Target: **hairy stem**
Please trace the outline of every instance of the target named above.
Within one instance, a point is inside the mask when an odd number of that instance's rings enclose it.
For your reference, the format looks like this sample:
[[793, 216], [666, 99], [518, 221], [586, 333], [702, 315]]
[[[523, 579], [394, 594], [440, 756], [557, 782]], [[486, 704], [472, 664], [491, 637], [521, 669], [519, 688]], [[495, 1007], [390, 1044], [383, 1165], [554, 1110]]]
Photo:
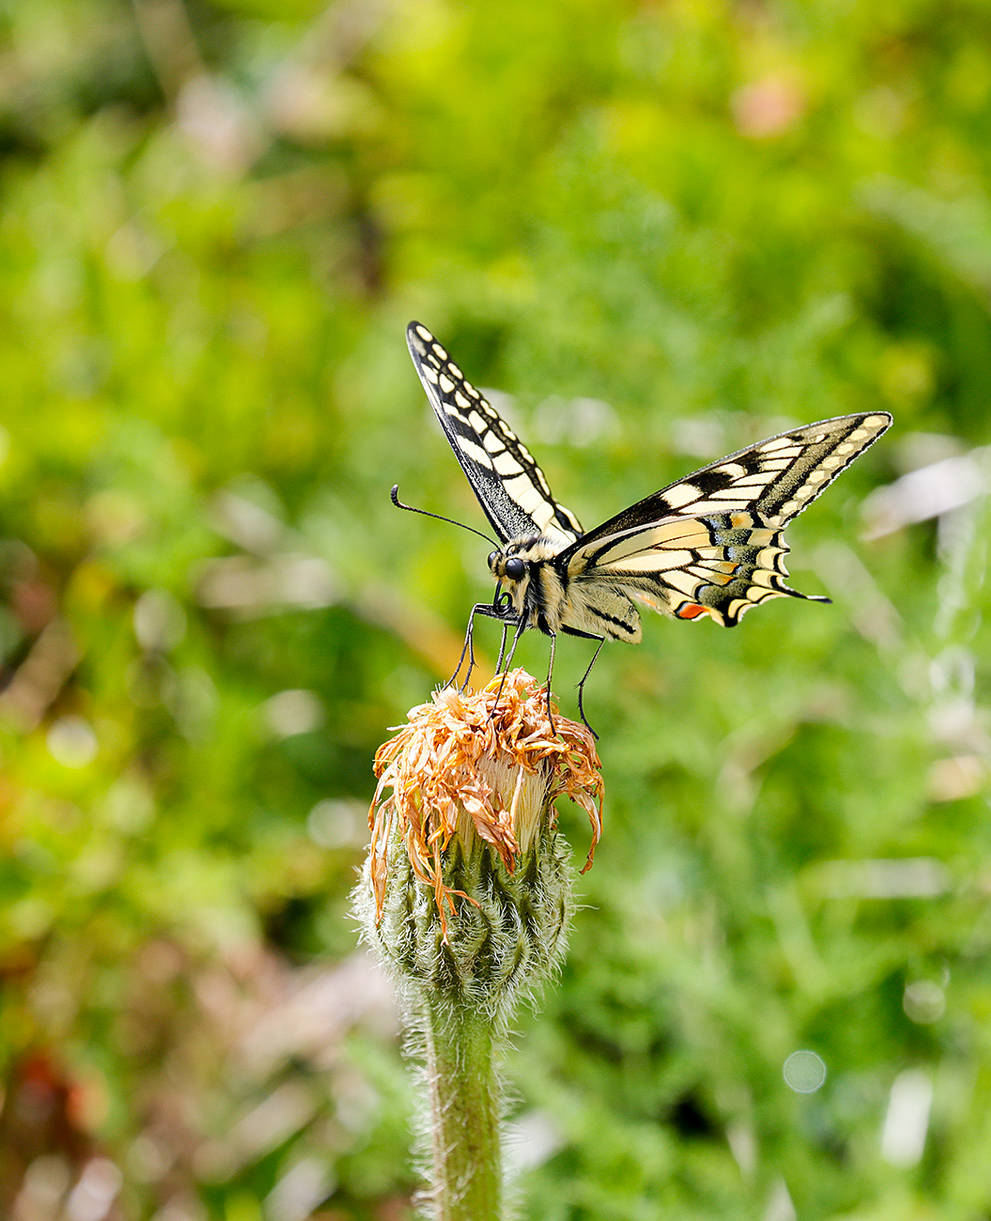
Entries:
[[433, 1167], [431, 1199], [435, 1221], [499, 1221], [502, 1215], [502, 1181], [499, 1122], [499, 1094], [494, 1065], [494, 1035], [492, 1019], [479, 1007], [440, 1005], [428, 995], [423, 1003], [430, 1105], [430, 1136]]

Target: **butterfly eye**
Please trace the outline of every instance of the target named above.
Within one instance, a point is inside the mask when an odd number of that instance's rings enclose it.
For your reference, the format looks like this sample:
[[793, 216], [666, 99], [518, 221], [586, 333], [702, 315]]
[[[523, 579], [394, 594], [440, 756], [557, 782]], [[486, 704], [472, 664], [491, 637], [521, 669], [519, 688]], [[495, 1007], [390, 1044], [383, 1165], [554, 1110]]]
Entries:
[[519, 558], [514, 556], [507, 560], [505, 566], [505, 574], [510, 580], [517, 581], [521, 580], [525, 574], [526, 570], [526, 564]]
[[492, 551], [489, 555], [487, 559], [488, 566], [494, 570], [495, 565], [499, 555], [499, 551]]

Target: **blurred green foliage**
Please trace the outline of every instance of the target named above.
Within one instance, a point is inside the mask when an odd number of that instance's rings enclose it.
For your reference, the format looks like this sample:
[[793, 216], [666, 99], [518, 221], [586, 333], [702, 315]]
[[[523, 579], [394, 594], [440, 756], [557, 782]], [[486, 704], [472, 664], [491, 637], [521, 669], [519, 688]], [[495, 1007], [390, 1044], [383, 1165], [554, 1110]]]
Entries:
[[[409, 1217], [411, 1103], [388, 988], [357, 951], [346, 898], [361, 856], [374, 746], [454, 665], [467, 607], [490, 589], [478, 540], [393, 511], [387, 491], [480, 525], [480, 513], [429, 413], [404, 348], [404, 322], [422, 317], [475, 382], [513, 394], [505, 410], [541, 459], [559, 496], [589, 524], [710, 459], [790, 424], [881, 406], [896, 414], [895, 429], [790, 531], [796, 585], [834, 596], [833, 608], [773, 602], [734, 632], [653, 620], [639, 649], [607, 648], [586, 692], [607, 779], [606, 827], [565, 972], [510, 1063], [524, 1215], [555, 1221], [975, 1218], [990, 1213], [991, 967], [987, 599], [987, 397], [991, 376], [991, 11], [979, 2], [517, 3], [275, 0], [5, 0], [0, 61], [0, 456], [0, 1073], [0, 1213], [18, 1220], [295, 1221]], [[813, 1093], [788, 1088], [782, 1066], [800, 1048], [821, 1056], [828, 1075]], [[557, 676], [565, 713], [587, 655], [578, 641], [559, 649]], [[521, 645], [522, 663], [542, 674], [546, 641]]]

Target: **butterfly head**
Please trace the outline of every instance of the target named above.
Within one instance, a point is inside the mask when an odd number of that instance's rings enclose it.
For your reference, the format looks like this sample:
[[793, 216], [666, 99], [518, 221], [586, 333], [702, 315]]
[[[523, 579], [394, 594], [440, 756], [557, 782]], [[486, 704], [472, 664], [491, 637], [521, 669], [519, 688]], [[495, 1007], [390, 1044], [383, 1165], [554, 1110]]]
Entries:
[[495, 604], [507, 610], [513, 609], [518, 613], [523, 609], [526, 589], [530, 579], [529, 564], [520, 555], [496, 549], [488, 555], [488, 564], [491, 572], [497, 581], [495, 596]]
[[521, 615], [528, 604], [528, 593], [532, 587], [538, 571], [546, 567], [546, 562], [561, 550], [561, 543], [544, 536], [535, 536], [508, 541], [501, 549], [492, 551], [488, 557], [489, 568], [496, 581], [495, 605]]

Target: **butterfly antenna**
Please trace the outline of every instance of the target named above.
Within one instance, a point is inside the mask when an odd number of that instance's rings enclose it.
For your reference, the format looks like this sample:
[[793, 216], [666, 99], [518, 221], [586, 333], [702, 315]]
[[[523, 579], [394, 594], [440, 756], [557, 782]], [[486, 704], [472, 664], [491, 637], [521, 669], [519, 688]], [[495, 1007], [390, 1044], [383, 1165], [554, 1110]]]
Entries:
[[403, 503], [398, 496], [398, 485], [393, 485], [390, 495], [392, 502], [397, 508], [417, 513], [449, 523], [464, 529], [480, 537], [498, 547], [498, 542], [474, 528], [450, 518]]

